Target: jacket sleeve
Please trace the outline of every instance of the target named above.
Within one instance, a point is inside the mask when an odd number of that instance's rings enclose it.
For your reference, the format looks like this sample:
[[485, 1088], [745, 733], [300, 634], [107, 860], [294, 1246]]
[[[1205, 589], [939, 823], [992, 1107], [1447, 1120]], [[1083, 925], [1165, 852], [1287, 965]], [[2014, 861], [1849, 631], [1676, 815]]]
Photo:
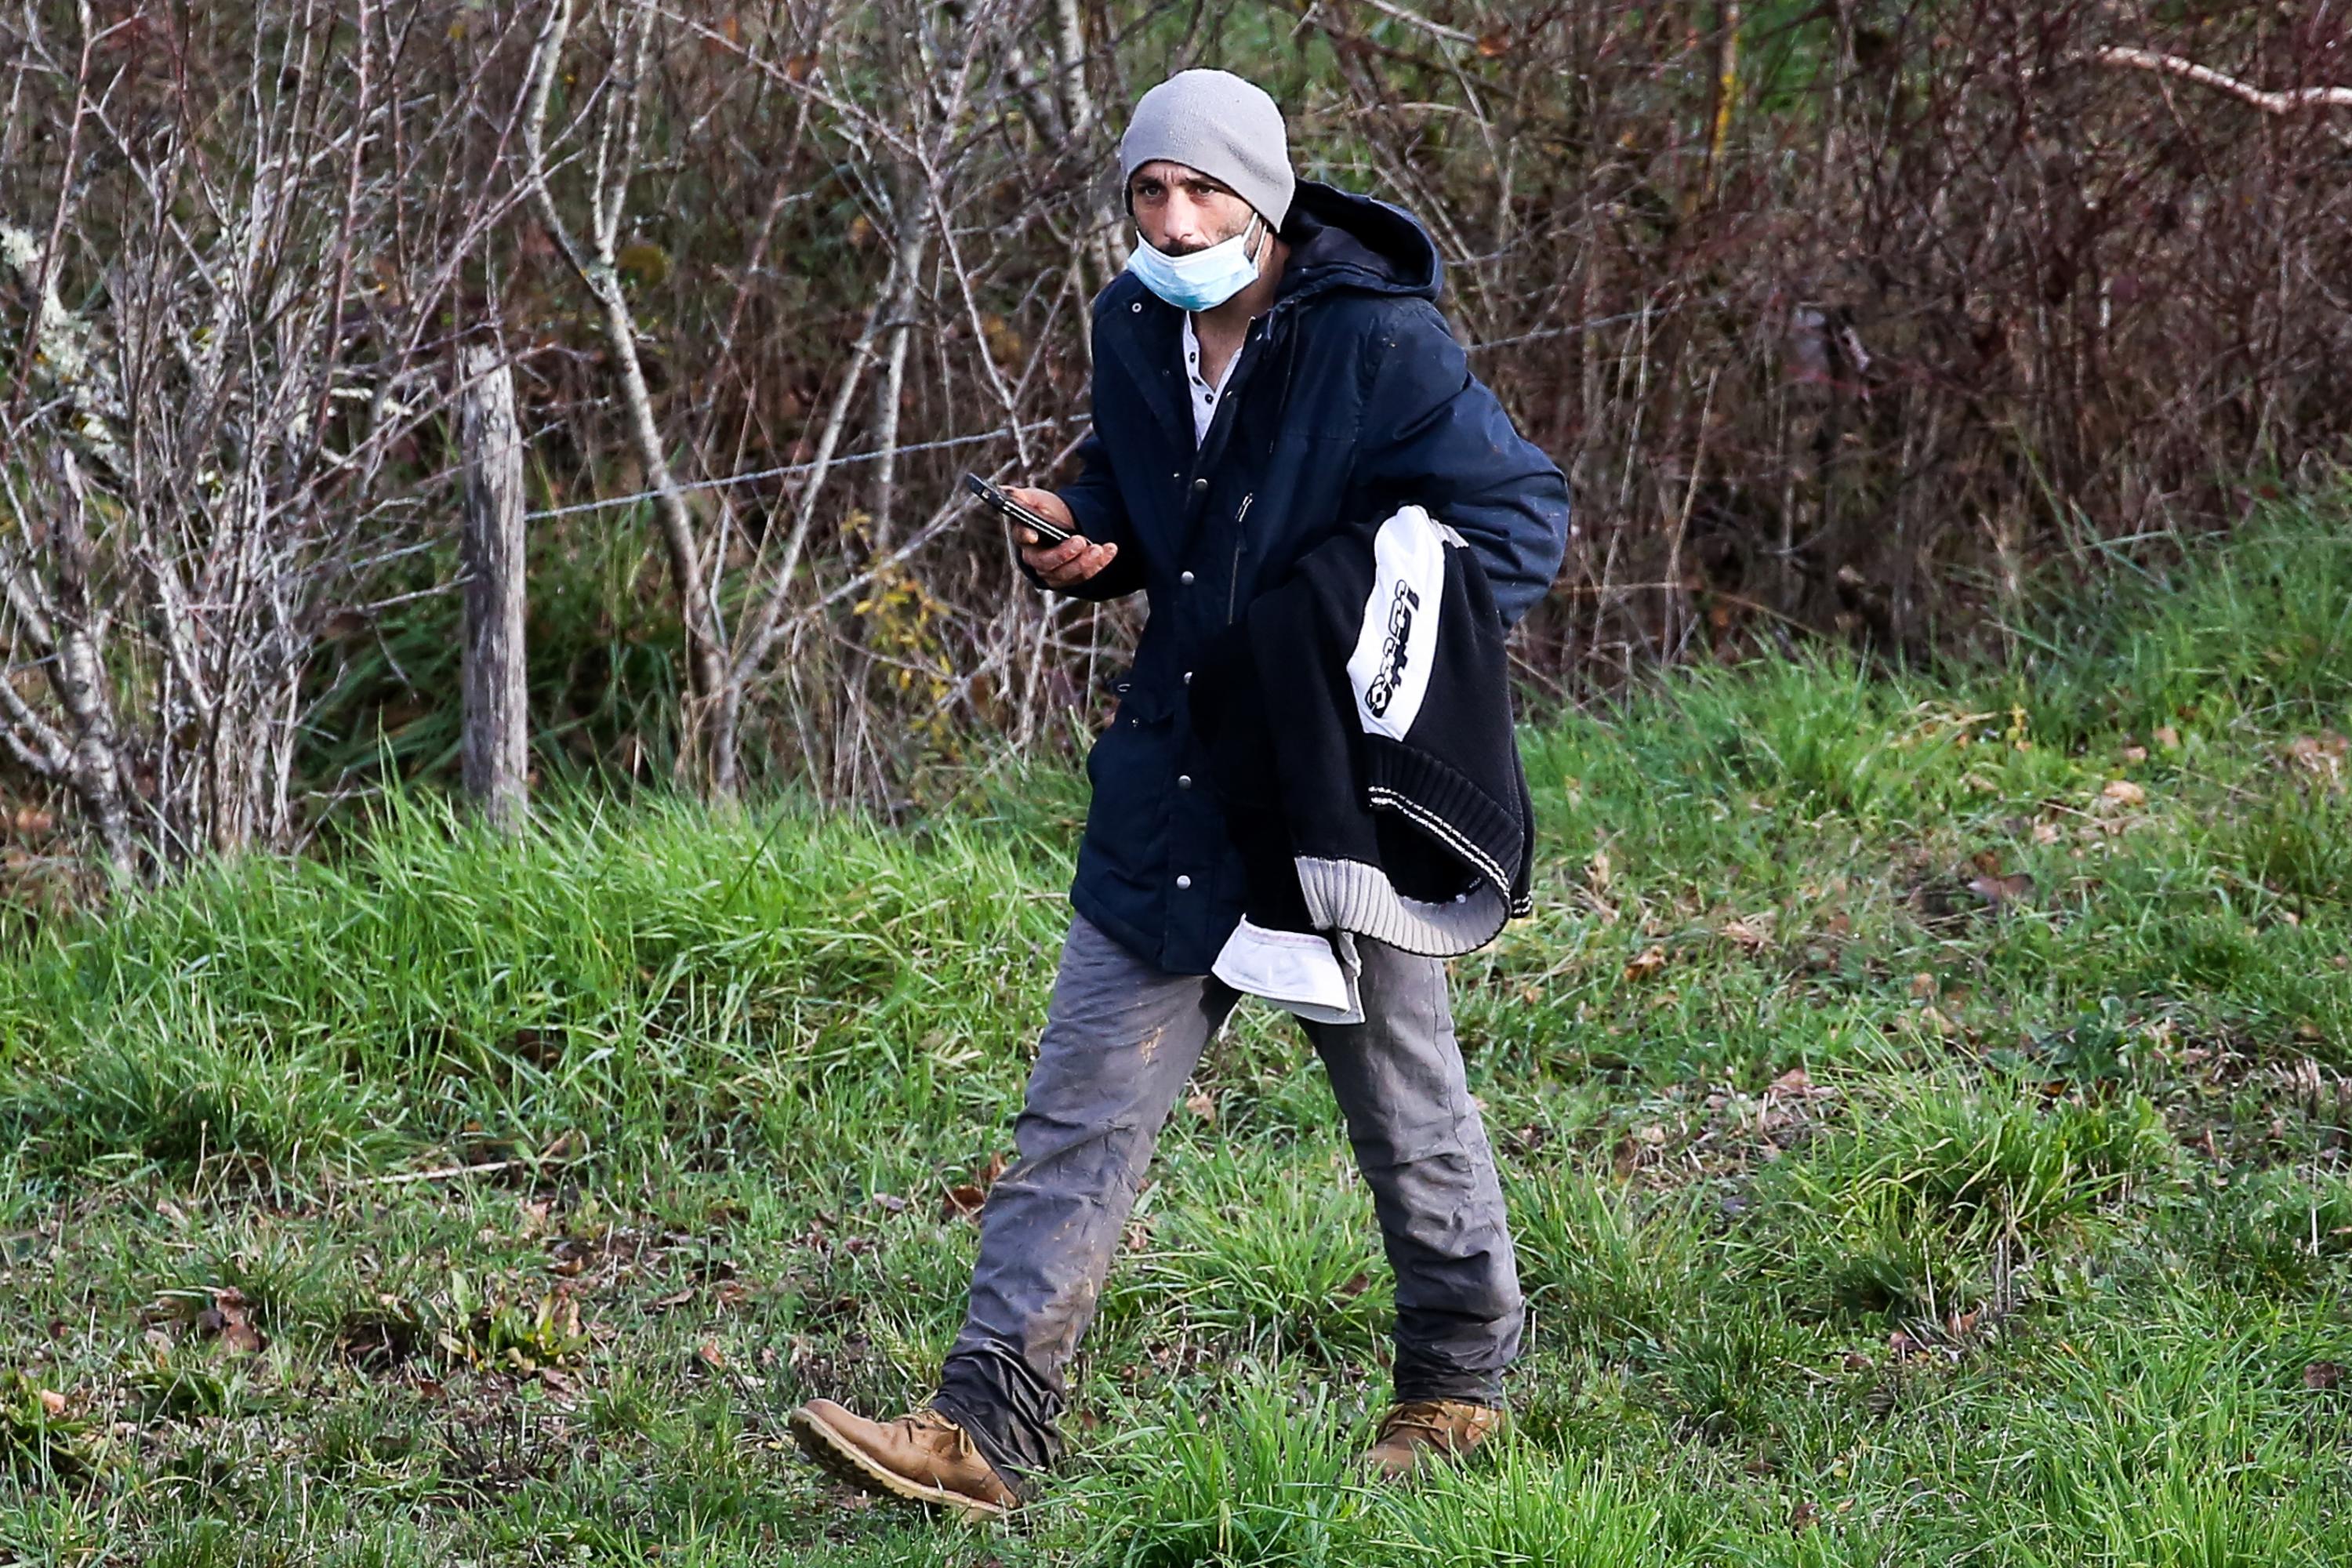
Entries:
[[[1047, 590], [1081, 599], [1101, 601], [1123, 596], [1144, 586], [1145, 577], [1140, 552], [1131, 542], [1131, 532], [1099, 432], [1090, 431], [1076, 448], [1081, 468], [1076, 479], [1054, 492], [1069, 507], [1081, 534], [1095, 543], [1118, 543], [1120, 552], [1108, 566], [1088, 580], [1063, 588]], [[1049, 587], [1016, 553], [1015, 559], [1023, 574], [1038, 589]]]
[[1420, 503], [1463, 535], [1480, 561], [1505, 626], [1514, 625], [1549, 589], [1573, 531], [1567, 480], [1556, 464], [1518, 434], [1492, 392], [1470, 373], [1465, 353], [1433, 304], [1418, 300], [1385, 325], [1359, 447], [1357, 479], [1370, 499], [1381, 505]]

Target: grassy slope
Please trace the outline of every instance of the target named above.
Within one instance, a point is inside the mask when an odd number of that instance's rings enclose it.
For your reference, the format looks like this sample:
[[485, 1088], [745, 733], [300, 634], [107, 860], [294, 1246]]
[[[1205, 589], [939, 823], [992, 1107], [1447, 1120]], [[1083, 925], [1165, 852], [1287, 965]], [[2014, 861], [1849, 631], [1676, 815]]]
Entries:
[[[1576, 717], [1526, 739], [1547, 835], [1536, 918], [1458, 968], [1457, 1012], [1511, 1188], [1534, 1318], [1513, 1445], [1406, 1498], [1362, 1492], [1343, 1469], [1380, 1405], [1388, 1296], [1371, 1215], [1310, 1052], [1262, 1014], [1219, 1040], [1170, 1133], [1078, 1377], [1077, 1460], [1021, 1531], [940, 1529], [830, 1489], [782, 1446], [782, 1415], [812, 1392], [879, 1408], [920, 1396], [956, 1327], [975, 1232], [944, 1197], [1004, 1148], [1053, 958], [1079, 785], [1032, 779], [1021, 802], [906, 833], [791, 813], [716, 823], [688, 809], [561, 812], [508, 847], [412, 806], [339, 864], [253, 864], [47, 938], [0, 977], [0, 1548], [27, 1559], [238, 1562], [1316, 1563], [2268, 1563], [2352, 1556], [2345, 1493], [2352, 1194], [2345, 1166], [2352, 1040], [2352, 817], [2324, 739], [2352, 690], [2352, 537], [2331, 502], [2046, 632], [2011, 671], [1868, 681], [1838, 666], [1767, 667], [1679, 679], [1613, 717]], [[386, 1184], [385, 1175], [505, 1161], [475, 1176]], [[230, 1328], [197, 1314], [228, 1287]]]

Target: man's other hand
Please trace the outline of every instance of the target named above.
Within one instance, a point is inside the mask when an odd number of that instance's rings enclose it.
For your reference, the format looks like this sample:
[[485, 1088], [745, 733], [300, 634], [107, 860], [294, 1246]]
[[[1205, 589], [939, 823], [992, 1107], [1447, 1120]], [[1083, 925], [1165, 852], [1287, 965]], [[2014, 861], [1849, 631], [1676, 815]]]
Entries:
[[1117, 544], [1097, 544], [1076, 533], [1076, 521], [1066, 504], [1051, 490], [1009, 487], [1005, 492], [1008, 497], [1073, 533], [1073, 537], [1059, 544], [1045, 545], [1032, 530], [1017, 528], [1023, 560], [1051, 587], [1066, 588], [1089, 579], [1107, 567], [1118, 553]]

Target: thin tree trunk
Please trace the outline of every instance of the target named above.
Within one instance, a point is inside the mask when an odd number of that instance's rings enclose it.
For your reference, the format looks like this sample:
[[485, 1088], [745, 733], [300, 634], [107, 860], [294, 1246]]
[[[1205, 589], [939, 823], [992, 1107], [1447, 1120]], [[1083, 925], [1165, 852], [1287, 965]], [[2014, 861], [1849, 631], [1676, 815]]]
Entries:
[[600, 325], [618, 374], [626, 427], [651, 490], [683, 628], [689, 698], [683, 710], [684, 761], [699, 767], [705, 792], [722, 799], [732, 795], [735, 772], [731, 756], [713, 752], [709, 739], [715, 710], [728, 708], [725, 637], [694, 540], [692, 522], [667, 458], [636, 344], [636, 325], [614, 263], [614, 247], [636, 153], [637, 94], [644, 73], [649, 12], [643, 6], [633, 12], [635, 60], [626, 87], [625, 130], [608, 118], [601, 133], [591, 192], [592, 221], [589, 245], [583, 247], [562, 216], [549, 187], [543, 142], [549, 102], [572, 22], [572, 0], [552, 0], [531, 60], [520, 130], [531, 201], [553, 240], [598, 304]]
[[525, 656], [525, 541], [521, 449], [512, 373], [498, 343], [477, 342], [460, 349], [459, 426], [464, 479], [463, 568], [465, 573], [462, 766], [464, 787], [495, 826], [511, 833], [527, 816], [528, 713]]
[[921, 268], [928, 234], [928, 203], [910, 194], [902, 179], [897, 203], [896, 287], [887, 297], [889, 300], [887, 326], [889, 342], [884, 374], [877, 389], [876, 409], [877, 446], [881, 453], [874, 482], [872, 549], [876, 558], [887, 553], [894, 545], [898, 435], [906, 367], [919, 291]]
[[98, 633], [89, 580], [94, 552], [88, 529], [85, 490], [74, 455], [60, 447], [57, 454], [64, 493], [52, 540], [55, 560], [55, 664], [52, 685], [71, 721], [71, 783], [99, 834], [108, 862], [114, 871], [128, 878], [135, 868], [117, 758], [112, 700]]

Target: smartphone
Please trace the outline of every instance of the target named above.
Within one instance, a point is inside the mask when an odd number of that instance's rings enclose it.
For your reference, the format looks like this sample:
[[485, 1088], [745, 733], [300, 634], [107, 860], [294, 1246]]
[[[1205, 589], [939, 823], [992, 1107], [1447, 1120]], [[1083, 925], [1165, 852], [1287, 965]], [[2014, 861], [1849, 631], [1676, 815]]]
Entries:
[[1011, 499], [1003, 490], [976, 474], [967, 472], [964, 476], [965, 488], [984, 504], [1015, 524], [1034, 531], [1044, 544], [1059, 544], [1073, 537], [1073, 533]]

